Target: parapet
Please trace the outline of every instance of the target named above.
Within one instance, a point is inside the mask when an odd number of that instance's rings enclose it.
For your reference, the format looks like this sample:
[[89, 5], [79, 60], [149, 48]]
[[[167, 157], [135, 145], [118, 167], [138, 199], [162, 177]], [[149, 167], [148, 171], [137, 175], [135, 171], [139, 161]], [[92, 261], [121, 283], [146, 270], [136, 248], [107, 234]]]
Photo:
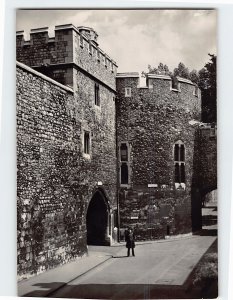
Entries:
[[116, 78], [139, 78], [139, 73], [137, 72], [128, 72], [126, 73], [118, 73], [116, 74]]
[[30, 40], [28, 40], [26, 41], [24, 37], [24, 30], [20, 31], [17, 31], [16, 34], [17, 47], [21, 47], [28, 46], [35, 44], [35, 40], [39, 40], [44, 43], [48, 43], [51, 39], [55, 40], [53, 39], [55, 38], [49, 38], [48, 31], [49, 28], [47, 27], [43, 27], [41, 28], [31, 29], [30, 32]]
[[[64, 36], [69, 35], [66, 31], [71, 31], [73, 30], [80, 36], [98, 50], [101, 54], [105, 56], [107, 60], [109, 60], [113, 65], [117, 66], [116, 62], [109, 57], [103, 50], [98, 47], [98, 45], [97, 41], [98, 35], [94, 29], [87, 27], [82, 26], [76, 27], [72, 24], [63, 24], [65, 25], [61, 25], [55, 26], [54, 35], [53, 37], [49, 37], [48, 30], [49, 32], [49, 28], [45, 27], [33, 29], [30, 30], [30, 38], [29, 40], [25, 40], [24, 34], [24, 30], [18, 31], [16, 32], [17, 46], [18, 47], [32, 46], [33, 45], [35, 46], [41, 44], [46, 44], [51, 42], [56, 43], [58, 43], [62, 41], [61, 35], [61, 31], [65, 32], [64, 33]], [[68, 41], [69, 37], [66, 37], [65, 40]]]
[[165, 89], [172, 92], [178, 93], [182, 93], [182, 91], [191, 92], [192, 95], [198, 98], [201, 98], [201, 93], [197, 85], [190, 80], [188, 79], [177, 76], [178, 77], [172, 78], [171, 76], [163, 74], [156, 74], [150, 73], [146, 74], [146, 85], [141, 87], [140, 82], [140, 77], [138, 72], [128, 72], [126, 73], [117, 73], [116, 77], [117, 81], [119, 79], [124, 79], [125, 85], [130, 84], [129, 80], [129, 78], [131, 82], [133, 81], [138, 84], [137, 85], [137, 89], [142, 89], [155, 90], [163, 86], [163, 89]]
[[30, 40], [25, 40], [24, 31], [16, 31], [17, 60], [25, 64], [34, 68], [46, 65], [48, 67], [61, 66], [65, 67], [65, 64], [71, 64], [79, 69], [83, 70], [96, 78], [115, 90], [115, 77], [117, 70], [117, 63], [107, 55], [98, 45], [97, 41], [98, 35], [94, 29], [82, 26], [76, 27], [72, 24], [66, 24], [55, 26], [54, 36], [50, 37], [48, 32], [50, 28], [46, 27], [33, 29], [30, 30]]

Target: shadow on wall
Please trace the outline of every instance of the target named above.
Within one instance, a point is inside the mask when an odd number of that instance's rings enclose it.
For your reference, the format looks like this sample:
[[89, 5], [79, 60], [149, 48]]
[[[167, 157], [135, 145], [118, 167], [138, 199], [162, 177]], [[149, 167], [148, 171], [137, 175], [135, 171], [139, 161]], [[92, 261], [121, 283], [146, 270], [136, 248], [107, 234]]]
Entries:
[[196, 130], [194, 140], [194, 145], [193, 166], [193, 173], [191, 191], [191, 209], [192, 227], [192, 231], [194, 232], [200, 230], [202, 227], [202, 212], [201, 210], [202, 206], [201, 199], [201, 195], [199, 186], [200, 166], [200, 151], [199, 149], [200, 135], [198, 130]]
[[209, 199], [214, 197], [214, 202], [217, 202], [217, 194], [215, 190], [217, 189], [217, 169], [216, 136], [212, 137], [207, 127], [203, 129], [197, 129], [195, 133], [194, 146], [193, 169], [193, 174], [191, 192], [192, 221], [192, 228], [193, 232], [201, 229], [203, 224], [202, 223], [206, 220], [202, 218], [202, 208]]

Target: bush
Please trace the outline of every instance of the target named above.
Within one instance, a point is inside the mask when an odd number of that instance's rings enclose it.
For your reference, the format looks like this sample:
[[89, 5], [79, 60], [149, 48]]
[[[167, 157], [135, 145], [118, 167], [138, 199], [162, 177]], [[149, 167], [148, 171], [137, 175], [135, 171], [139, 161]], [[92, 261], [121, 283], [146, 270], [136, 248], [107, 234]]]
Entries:
[[205, 255], [204, 255], [202, 263], [198, 267], [196, 271], [194, 276], [194, 280], [193, 284], [196, 285], [206, 286], [210, 282], [218, 279], [218, 260], [217, 253], [215, 252], [213, 253], [208, 253]]

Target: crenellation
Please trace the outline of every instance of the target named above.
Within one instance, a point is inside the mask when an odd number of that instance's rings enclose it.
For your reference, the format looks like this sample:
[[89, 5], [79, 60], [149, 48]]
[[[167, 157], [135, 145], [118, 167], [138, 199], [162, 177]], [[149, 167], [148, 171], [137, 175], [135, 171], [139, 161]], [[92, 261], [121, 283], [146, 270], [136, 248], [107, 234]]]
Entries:
[[[187, 233], [194, 229], [193, 216], [200, 214], [200, 206], [197, 207], [198, 212], [193, 211], [193, 203], [200, 203], [204, 183], [211, 188], [216, 187], [216, 127], [212, 124], [201, 124], [201, 94], [197, 86], [189, 80], [179, 77], [175, 79], [165, 74], [148, 74], [141, 86], [139, 72], [117, 73], [117, 65], [98, 45], [98, 34], [91, 28], [66, 24], [55, 26], [55, 37], [49, 37], [47, 27], [32, 29], [29, 42], [24, 40], [24, 31], [17, 32], [17, 81], [16, 85], [17, 101], [17, 176], [18, 238], [17, 243], [19, 279], [44, 271], [86, 254], [88, 244], [110, 245], [116, 237], [113, 228], [117, 226], [122, 237], [125, 228], [130, 225], [134, 226], [137, 240], [164, 238], [168, 235]], [[98, 206], [90, 208], [94, 202], [102, 205], [101, 211]], [[92, 232], [101, 223], [98, 234]], [[200, 224], [195, 224], [196, 228], [200, 230]]]
[[[111, 208], [108, 219], [114, 220], [113, 215], [116, 209], [116, 165], [115, 102], [111, 100], [115, 95], [115, 83], [114, 74], [110, 68], [97, 62], [97, 56], [94, 50], [93, 55], [89, 55], [86, 40], [84, 36], [84, 52], [82, 56], [82, 65], [75, 64], [74, 51], [74, 34], [80, 35], [77, 29], [67, 25], [55, 27], [55, 37], [47, 39], [47, 32], [45, 28], [34, 31], [27, 47], [25, 45], [23, 31], [17, 34], [17, 57], [20, 61], [17, 65], [17, 113], [18, 163], [18, 228], [23, 231], [18, 237], [18, 274], [19, 278], [42, 272], [48, 269], [67, 262], [75, 257], [84, 255], [87, 251], [87, 232], [86, 217], [88, 205], [92, 198], [94, 191], [102, 190]], [[102, 243], [110, 244], [115, 224], [110, 224]], [[84, 154], [84, 134], [87, 130], [90, 140], [90, 154]], [[26, 229], [28, 238], [34, 241], [34, 245], [30, 244], [29, 249], [24, 237]], [[95, 87], [97, 83], [99, 94], [99, 104], [95, 102]], [[80, 55], [81, 46], [76, 53]], [[99, 182], [103, 183], [101, 187], [97, 186]], [[46, 256], [49, 248], [50, 255]], [[96, 44], [91, 42], [93, 48]], [[38, 232], [33, 228], [39, 228]]]
[[[74, 64], [74, 68], [80, 68], [86, 71], [112, 89], [115, 90], [115, 78], [117, 67], [116, 63], [102, 50], [98, 46], [97, 39], [98, 35], [93, 29], [86, 27], [76, 27], [71, 24], [55, 26], [55, 33], [54, 37], [49, 37], [48, 32], [48, 27], [32, 29], [30, 33], [30, 41], [24, 41], [24, 32], [22, 31], [17, 32], [17, 59], [23, 63], [33, 67], [39, 68], [46, 64], [47, 66], [47, 71], [52, 77], [53, 72], [48, 70], [50, 65], [67, 64], [71, 63]], [[75, 82], [67, 82], [62, 78], [61, 84], [75, 84]], [[64, 65], [65, 71], [67, 69]]]
[[42, 27], [44, 28], [32, 29], [31, 28], [30, 35], [30, 44], [35, 46], [43, 44], [47, 44], [49, 39], [48, 31], [48, 27]]
[[[196, 130], [194, 126], [189, 125], [189, 121], [193, 119], [200, 121], [201, 102], [193, 93], [194, 84], [186, 79], [178, 78], [179, 88], [171, 91], [172, 78], [166, 75], [148, 74], [146, 80], [147, 85], [143, 87], [139, 85], [139, 75], [135, 73], [125, 73], [116, 75], [117, 87], [117, 100], [116, 104], [117, 122], [118, 154], [120, 150], [120, 145], [126, 142], [130, 150], [127, 163], [128, 173], [128, 184], [120, 185], [120, 196], [121, 224], [125, 228], [129, 223], [135, 227], [137, 223], [137, 234], [141, 239], [148, 238], [146, 231], [147, 226], [151, 226], [153, 230], [153, 238], [165, 237], [168, 226], [170, 234], [191, 232], [191, 205], [190, 196], [192, 189], [192, 178], [197, 175], [193, 173], [194, 145]], [[173, 158], [174, 145], [178, 140], [184, 143], [186, 151], [185, 169], [186, 177], [185, 183], [174, 183], [175, 179], [174, 156]], [[135, 225], [133, 210], [138, 210], [138, 219]], [[152, 183], [161, 189], [152, 190], [147, 185]], [[118, 159], [118, 169], [120, 170], [123, 163]], [[148, 204], [155, 207], [155, 211], [147, 208]]]
[[151, 74], [147, 74], [146, 79], [146, 86], [140, 86], [140, 78], [138, 73], [117, 73], [116, 77], [117, 81], [122, 88], [121, 89], [124, 94], [124, 89], [127, 85], [131, 86], [132, 90], [132, 98], [140, 92], [140, 90], [148, 90], [148, 93], [157, 94], [163, 89], [163, 95], [167, 94], [168, 95], [172, 94], [177, 99], [183, 99], [191, 97], [193, 98], [194, 103], [199, 103], [201, 96], [200, 90], [194, 83], [187, 79], [179, 77], [177, 77], [178, 83], [177, 88], [173, 88], [172, 83], [172, 79], [169, 75]]

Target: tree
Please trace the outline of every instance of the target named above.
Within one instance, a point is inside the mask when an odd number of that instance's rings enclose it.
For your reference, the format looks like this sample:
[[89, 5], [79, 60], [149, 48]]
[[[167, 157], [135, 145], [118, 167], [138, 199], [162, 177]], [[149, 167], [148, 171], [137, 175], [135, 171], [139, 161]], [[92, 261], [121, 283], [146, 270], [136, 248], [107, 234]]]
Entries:
[[216, 123], [217, 119], [216, 104], [217, 91], [216, 86], [216, 65], [217, 57], [213, 54], [209, 54], [210, 60], [199, 72], [196, 70], [192, 70], [190, 73], [188, 68], [181, 62], [179, 63], [177, 68], [175, 68], [173, 72], [170, 72], [168, 66], [162, 63], [159, 63], [158, 67], [153, 67], [150, 65], [148, 65], [148, 72], [142, 72], [142, 75], [146, 76], [147, 73], [158, 74], [163, 74], [171, 76], [173, 83], [173, 85], [177, 84], [177, 76], [184, 78], [189, 79], [194, 83], [198, 85], [202, 93], [202, 121], [209, 123]]
[[[168, 67], [167, 65], [160, 62], [158, 66], [159, 67], [151, 67], [151, 65], [148, 65], [148, 73], [153, 74], [157, 74], [162, 75], [160, 74], [166, 75], [170, 75], [173, 73], [171, 72], [170, 72]], [[145, 75], [146, 75], [146, 72], [143, 71], [142, 74]]]
[[198, 85], [199, 83], [199, 75], [197, 71], [198, 70], [193, 69], [190, 73], [189, 75], [189, 79], [194, 83]]
[[175, 68], [173, 72], [173, 76], [177, 77], [178, 76], [184, 78], [189, 79], [190, 77], [189, 69], [183, 64], [185, 63], [180, 62], [177, 68]]
[[216, 72], [217, 68], [216, 67], [217, 59], [216, 55], [212, 54], [208, 54], [210, 57], [210, 62], [206, 63], [204, 67], [199, 72], [199, 88], [201, 89], [202, 95], [202, 120], [203, 122], [212, 123], [216, 123], [217, 121], [217, 95], [216, 76]]

